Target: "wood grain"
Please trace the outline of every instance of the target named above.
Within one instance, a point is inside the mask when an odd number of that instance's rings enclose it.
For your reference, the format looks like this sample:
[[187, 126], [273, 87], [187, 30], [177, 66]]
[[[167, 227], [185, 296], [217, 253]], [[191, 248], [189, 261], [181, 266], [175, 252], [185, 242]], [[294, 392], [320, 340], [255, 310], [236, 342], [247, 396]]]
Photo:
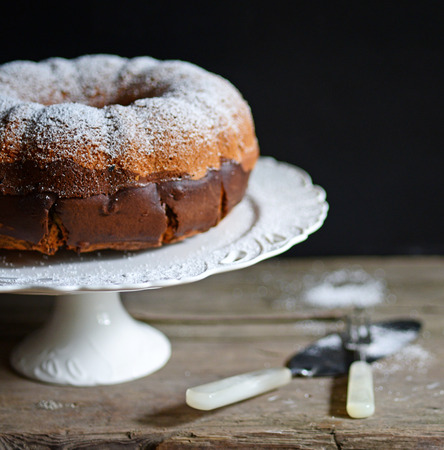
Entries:
[[[240, 271], [214, 276], [197, 283], [158, 290], [123, 294], [125, 305], [133, 315], [152, 324], [166, 333], [172, 341], [173, 355], [167, 365], [155, 374], [133, 382], [112, 386], [81, 388], [53, 386], [24, 379], [11, 370], [8, 360], [12, 348], [25, 335], [41, 324], [50, 314], [52, 299], [48, 297], [4, 295], [0, 299], [0, 448], [158, 448], [162, 449], [197, 448], [321, 448], [332, 449], [383, 448], [402, 449], [417, 448], [444, 449], [444, 345], [444, 257], [398, 257], [381, 258], [274, 259]], [[364, 420], [350, 420], [345, 411], [346, 377], [307, 379], [298, 378], [279, 390], [233, 405], [209, 412], [193, 410], [184, 403], [184, 394], [187, 387], [246, 371], [281, 365], [295, 352], [327, 333], [342, 329], [343, 308], [319, 309], [302, 301], [307, 277], [318, 277], [336, 270], [359, 270], [381, 279], [386, 285], [385, 301], [369, 309], [375, 319], [406, 317], [419, 318], [423, 323], [422, 335], [400, 356], [396, 355], [374, 364], [376, 415]]]

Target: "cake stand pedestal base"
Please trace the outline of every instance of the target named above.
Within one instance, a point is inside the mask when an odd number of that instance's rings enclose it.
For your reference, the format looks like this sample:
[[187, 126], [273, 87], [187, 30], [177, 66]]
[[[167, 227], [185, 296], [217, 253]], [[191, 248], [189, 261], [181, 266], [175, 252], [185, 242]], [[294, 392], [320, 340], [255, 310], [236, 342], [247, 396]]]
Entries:
[[114, 384], [128, 381], [148, 375], [163, 367], [171, 355], [170, 343], [163, 333], [143, 323], [134, 320], [124, 308], [117, 292], [91, 292], [78, 294], [69, 294], [57, 296], [53, 315], [43, 327], [29, 336], [13, 350], [11, 362], [16, 371], [30, 378], [45, 382], [67, 385], [88, 386]]

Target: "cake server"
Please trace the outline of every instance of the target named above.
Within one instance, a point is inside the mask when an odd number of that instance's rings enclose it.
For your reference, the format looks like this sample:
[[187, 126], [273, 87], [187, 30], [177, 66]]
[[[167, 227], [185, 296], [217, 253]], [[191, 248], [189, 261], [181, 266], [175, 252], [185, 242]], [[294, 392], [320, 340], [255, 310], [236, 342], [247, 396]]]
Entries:
[[[186, 403], [191, 407], [202, 410], [211, 410], [250, 398], [288, 384], [293, 377], [308, 377], [337, 376], [347, 374], [350, 366], [355, 359], [354, 354], [344, 346], [349, 335], [345, 332], [330, 334], [313, 343], [289, 359], [286, 367], [279, 367], [259, 370], [230, 377], [187, 389], [186, 394]], [[413, 320], [389, 320], [391, 321], [377, 322], [369, 325], [372, 340], [366, 346], [365, 361], [369, 363], [388, 356], [394, 354], [416, 338], [421, 326], [420, 322]]]

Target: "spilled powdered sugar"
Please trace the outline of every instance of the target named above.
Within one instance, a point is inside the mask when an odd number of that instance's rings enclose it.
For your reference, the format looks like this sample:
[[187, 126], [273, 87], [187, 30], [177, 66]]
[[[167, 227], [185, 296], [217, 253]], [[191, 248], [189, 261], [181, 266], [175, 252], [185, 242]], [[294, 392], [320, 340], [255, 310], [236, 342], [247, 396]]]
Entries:
[[319, 309], [349, 308], [354, 307], [365, 308], [372, 307], [384, 301], [395, 301], [395, 296], [389, 293], [382, 273], [379, 269], [373, 273], [369, 273], [359, 266], [347, 267], [331, 271], [321, 271], [314, 263], [313, 270], [307, 273], [297, 273], [289, 280], [264, 273], [263, 272], [259, 281], [269, 297], [274, 296], [273, 306], [278, 309], [293, 311], [301, 308], [306, 310], [308, 306]]
[[343, 269], [323, 274], [319, 279], [313, 276], [308, 275], [304, 281], [304, 291], [302, 295], [302, 300], [306, 303], [317, 307], [326, 308], [347, 307], [354, 306], [363, 308], [373, 306], [383, 301], [386, 294], [386, 286], [383, 278], [377, 278], [360, 269]]
[[402, 371], [411, 372], [417, 374], [426, 374], [429, 368], [434, 359], [433, 355], [419, 344], [411, 344], [401, 349], [388, 358], [377, 361], [372, 364], [376, 372], [388, 375]]

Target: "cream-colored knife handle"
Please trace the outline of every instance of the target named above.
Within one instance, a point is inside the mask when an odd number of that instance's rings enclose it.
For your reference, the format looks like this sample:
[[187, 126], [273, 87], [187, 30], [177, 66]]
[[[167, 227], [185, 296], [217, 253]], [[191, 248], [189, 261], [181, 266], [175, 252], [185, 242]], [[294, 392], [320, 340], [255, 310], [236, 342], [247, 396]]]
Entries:
[[206, 384], [190, 388], [186, 392], [186, 403], [191, 407], [202, 410], [210, 410], [224, 406], [247, 399], [274, 389], [289, 383], [292, 377], [290, 369], [282, 367], [256, 371], [230, 377]]
[[365, 418], [370, 416], [374, 413], [375, 409], [373, 382], [371, 366], [366, 361], [356, 361], [351, 364], [349, 371], [346, 409], [350, 417], [355, 418]]

